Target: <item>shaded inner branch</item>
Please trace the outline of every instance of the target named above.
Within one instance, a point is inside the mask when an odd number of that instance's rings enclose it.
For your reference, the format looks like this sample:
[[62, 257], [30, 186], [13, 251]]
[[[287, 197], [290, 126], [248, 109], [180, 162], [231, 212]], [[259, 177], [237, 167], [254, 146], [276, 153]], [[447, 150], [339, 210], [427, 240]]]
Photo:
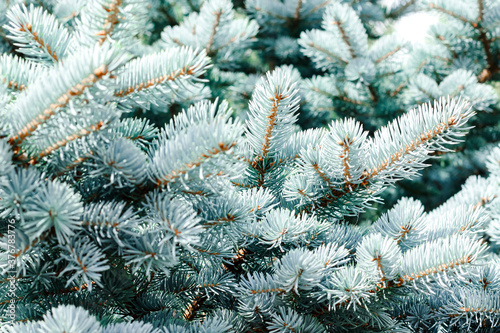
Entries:
[[358, 101], [353, 99], [351, 99], [346, 96], [339, 96], [341, 100], [347, 103], [348, 103], [361, 106], [369, 107], [370, 105], [371, 104], [362, 101]]
[[399, 16], [401, 14], [408, 8], [416, 2], [416, 0], [409, 0], [409, 1], [393, 12], [392, 11], [389, 15], [389, 17], [395, 18]]
[[479, 39], [483, 47], [485, 53], [487, 64], [487, 68], [484, 69], [478, 77], [478, 81], [482, 83], [488, 80], [497, 73], [499, 69], [497, 61], [493, 56], [491, 52], [491, 45], [492, 39], [488, 38], [487, 34], [487, 30], [482, 26], [484, 7], [483, 0], [478, 0], [478, 6], [479, 14], [477, 22], [471, 21], [464, 17], [449, 10], [447, 10], [433, 3], [430, 4], [430, 8], [435, 9], [451, 16], [463, 22], [471, 25], [479, 34]]
[[36, 238], [22, 249], [13, 254], [10, 254], [15, 258], [16, 258], [22, 255], [42, 241], [47, 238], [53, 234], [54, 234], [54, 229], [53, 227], [48, 230], [44, 232], [39, 236]]
[[222, 14], [222, 10], [220, 10], [215, 13], [215, 21], [209, 38], [208, 43], [206, 47], [206, 51], [208, 55], [212, 55], [211, 49], [213, 45], [215, 38], [215, 34], [216, 36], [217, 29], [220, 23], [220, 18]]
[[484, 69], [482, 73], [478, 77], [478, 81], [482, 83], [490, 79], [493, 75], [497, 73], [499, 69], [497, 62], [494, 58], [491, 52], [491, 48], [490, 41], [485, 30], [481, 27], [479, 34], [479, 40], [481, 41], [483, 48], [485, 52], [488, 68]]
[[393, 239], [399, 244], [406, 236], [409, 232], [413, 230], [413, 225], [412, 227], [411, 222], [410, 222], [403, 226], [401, 226], [401, 228], [402, 230], [398, 232], [398, 236], [397, 236]]
[[292, 35], [298, 27], [300, 20], [301, 13], [302, 3], [303, 5], [302, 0], [298, 0], [293, 17], [291, 20], [288, 20], [290, 27], [291, 32], [292, 30]]
[[193, 162], [185, 163], [184, 168], [176, 170], [172, 170], [169, 174], [163, 176], [158, 179], [156, 185], [158, 187], [167, 184], [173, 180], [178, 178], [189, 171], [189, 169], [200, 166], [203, 162], [212, 157], [216, 155], [229, 150], [236, 145], [236, 143], [226, 144], [221, 141], [218, 145], [218, 148], [214, 148], [206, 153], [202, 154], [197, 161]]
[[472, 256], [466, 256], [450, 262], [441, 264], [435, 267], [428, 268], [417, 273], [413, 273], [405, 275], [396, 280], [395, 285], [398, 286], [402, 285], [405, 282], [409, 282], [413, 280], [425, 277], [431, 274], [434, 274], [440, 272], [444, 272], [450, 269], [469, 263], [471, 263], [473, 259]]
[[352, 178], [350, 173], [349, 158], [349, 148], [353, 141], [349, 139], [347, 135], [346, 134], [345, 141], [341, 141], [337, 143], [343, 147], [343, 153], [339, 156], [342, 160], [343, 170], [345, 182], [344, 187], [345, 190], [347, 190], [353, 185], [351, 182]]
[[330, 23], [337, 26], [343, 40], [347, 46], [350, 54], [352, 58], [355, 58], [356, 56], [353, 49], [348, 37], [345, 32], [342, 26], [343, 22], [342, 23], [338, 21], [333, 21]]
[[19, 84], [19, 83], [12, 80], [11, 80], [7, 82], [7, 80], [5, 77], [2, 81], [3, 84], [7, 83], [7, 88], [16, 90], [21, 91], [22, 91], [27, 88], [26, 87], [24, 84]]
[[394, 97], [399, 94], [406, 85], [407, 84], [403, 83], [399, 85], [393, 92], [389, 92], [388, 90], [388, 92], [391, 97]]
[[265, 177], [266, 173], [272, 165], [268, 165], [264, 160], [268, 153], [270, 148], [272, 134], [277, 121], [277, 116], [279, 107], [281, 100], [289, 96], [278, 95], [277, 93], [272, 97], [268, 98], [273, 101], [271, 109], [269, 115], [267, 116], [268, 120], [268, 125], [266, 128], [262, 146], [261, 153], [256, 156], [254, 160], [249, 162], [250, 166], [257, 171], [257, 187], [264, 187]]

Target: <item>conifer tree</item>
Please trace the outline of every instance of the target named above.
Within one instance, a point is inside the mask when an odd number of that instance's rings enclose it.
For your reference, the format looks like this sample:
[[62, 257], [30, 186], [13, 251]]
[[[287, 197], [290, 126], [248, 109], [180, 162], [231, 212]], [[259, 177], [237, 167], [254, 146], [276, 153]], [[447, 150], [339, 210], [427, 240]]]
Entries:
[[[0, 289], [0, 332], [17, 333], [40, 332], [152, 333], [197, 332], [492, 332], [500, 328], [500, 159], [498, 101], [495, 84], [499, 76], [500, 1], [394, 1], [392, 5], [376, 1], [304, 0], [269, 1], [189, 0], [43, 0], [36, 3], [0, 0]], [[412, 46], [386, 28], [405, 13], [428, 9], [443, 15], [424, 46]], [[381, 209], [389, 189], [400, 184], [411, 184], [389, 209]], [[435, 184], [449, 188], [438, 196], [428, 195]], [[456, 165], [473, 164], [459, 178]]]

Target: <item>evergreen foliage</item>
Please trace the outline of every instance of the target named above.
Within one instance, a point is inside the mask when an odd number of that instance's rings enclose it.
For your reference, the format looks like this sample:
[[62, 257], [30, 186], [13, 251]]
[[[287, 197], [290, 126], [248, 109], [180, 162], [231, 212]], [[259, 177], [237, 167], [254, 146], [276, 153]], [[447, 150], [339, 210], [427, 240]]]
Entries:
[[[500, 328], [500, 104], [498, 99], [500, 70], [500, 2], [496, 0], [397, 0], [393, 1], [289, 0], [48, 0], [36, 1], [0, 0], [0, 297], [0, 332], [17, 333], [46, 332], [146, 333], [201, 332], [494, 332]], [[395, 21], [409, 13], [429, 10], [440, 17], [424, 44], [415, 44], [392, 32]]]

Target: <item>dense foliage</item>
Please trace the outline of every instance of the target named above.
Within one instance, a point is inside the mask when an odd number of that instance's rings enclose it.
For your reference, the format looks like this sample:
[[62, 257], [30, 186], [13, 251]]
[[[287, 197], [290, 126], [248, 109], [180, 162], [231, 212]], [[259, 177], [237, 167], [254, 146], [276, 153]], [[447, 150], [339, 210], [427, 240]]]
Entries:
[[[494, 331], [500, 328], [500, 83], [500, 0], [397, 0], [391, 1], [291, 0], [42, 0], [36, 1], [0, 0], [0, 332], [148, 332], [429, 332]], [[394, 29], [398, 21], [416, 12], [430, 12], [438, 17], [424, 43], [411, 42]]]

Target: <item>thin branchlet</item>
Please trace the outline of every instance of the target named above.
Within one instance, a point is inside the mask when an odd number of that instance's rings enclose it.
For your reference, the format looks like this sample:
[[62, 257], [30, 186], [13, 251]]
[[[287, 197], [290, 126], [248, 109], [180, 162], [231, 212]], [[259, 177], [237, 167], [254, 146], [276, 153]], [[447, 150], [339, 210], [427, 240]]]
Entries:
[[32, 157], [28, 162], [28, 164], [32, 165], [36, 164], [39, 160], [55, 151], [56, 150], [67, 145], [69, 143], [76, 140], [89, 135], [94, 132], [98, 131], [105, 126], [105, 121], [98, 121], [97, 123], [90, 126], [86, 128], [82, 129], [75, 133], [66, 137], [55, 143], [41, 152], [36, 156]]
[[72, 98], [82, 95], [87, 88], [92, 86], [103, 77], [108, 74], [107, 68], [104, 64], [95, 69], [93, 74], [91, 74], [85, 78], [79, 83], [69, 89], [61, 96], [57, 99], [57, 103], [52, 104], [40, 114], [33, 119], [13, 136], [9, 139], [9, 143], [15, 147], [17, 147], [41, 125], [45, 123], [49, 119], [56, 114], [58, 110], [66, 106]]
[[119, 7], [123, 4], [122, 0], [112, 0], [109, 6], [102, 6], [108, 14], [104, 22], [103, 29], [95, 34], [98, 36], [101, 36], [99, 40], [99, 44], [103, 44], [107, 37], [112, 35], [115, 28], [119, 21], [118, 18], [119, 11]]
[[142, 82], [133, 86], [129, 86], [126, 90], [122, 90], [115, 92], [115, 97], [124, 97], [133, 93], [141, 91], [149, 88], [169, 81], [173, 81], [184, 76], [193, 75], [196, 68], [195, 66], [191, 66], [190, 68], [177, 70], [167, 74], [162, 75], [158, 77], [151, 79], [146, 82]]

